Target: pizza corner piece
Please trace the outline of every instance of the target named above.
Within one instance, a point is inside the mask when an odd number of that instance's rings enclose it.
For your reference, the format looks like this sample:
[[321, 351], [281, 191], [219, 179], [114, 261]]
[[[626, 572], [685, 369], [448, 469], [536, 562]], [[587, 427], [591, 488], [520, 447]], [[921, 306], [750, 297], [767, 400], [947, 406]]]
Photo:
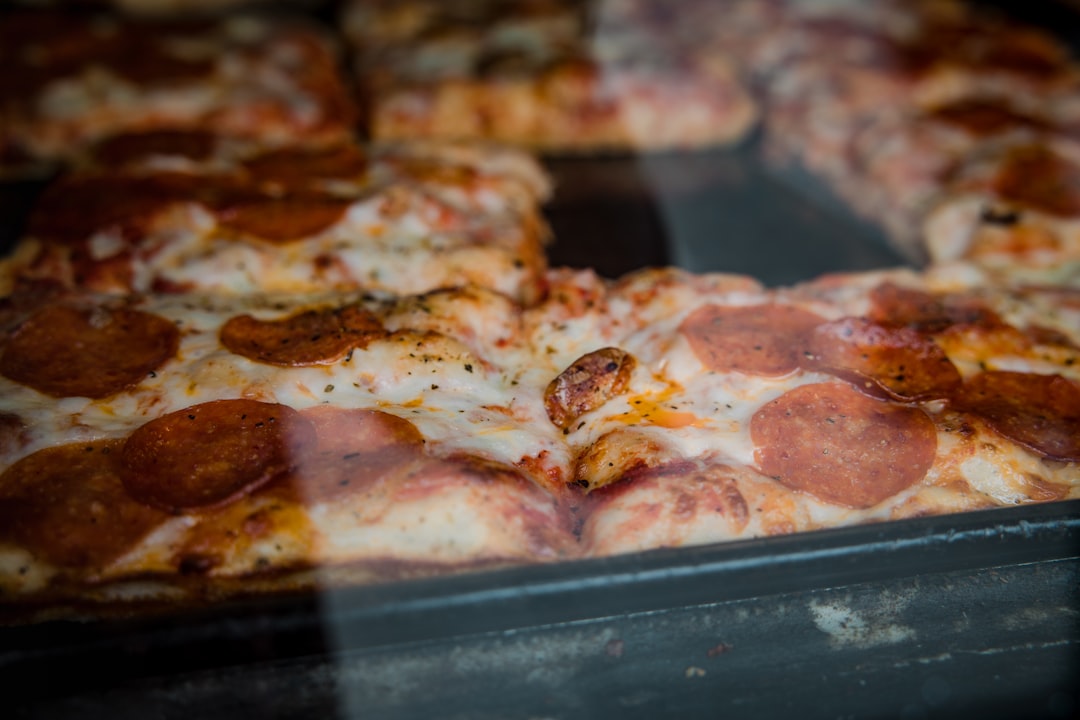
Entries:
[[555, 365], [562, 368], [545, 389], [547, 415], [562, 429], [575, 461], [568, 478], [586, 492], [579, 509], [581, 549], [587, 557], [722, 541], [1080, 497], [1080, 379], [1075, 370], [1080, 329], [1076, 290], [1057, 286], [996, 286], [948, 267], [929, 272], [891, 271], [831, 276], [793, 287], [766, 290], [745, 277], [692, 275], [678, 271], [644, 271], [610, 283], [569, 273], [553, 282], [555, 298], [589, 298], [588, 302], [555, 300], [531, 331], [540, 346], [554, 346], [552, 332], [562, 334]]
[[567, 461], [558, 430], [545, 420], [541, 398], [524, 390], [519, 307], [500, 293], [472, 286], [401, 297], [367, 293], [240, 297], [186, 295], [127, 296], [68, 291], [26, 299], [5, 309], [6, 336], [0, 355], [3, 471], [0, 478], [0, 583], [9, 610], [31, 614], [98, 613], [182, 605], [251, 592], [310, 589], [341, 575], [370, 582], [577, 557], [577, 545], [561, 470]]

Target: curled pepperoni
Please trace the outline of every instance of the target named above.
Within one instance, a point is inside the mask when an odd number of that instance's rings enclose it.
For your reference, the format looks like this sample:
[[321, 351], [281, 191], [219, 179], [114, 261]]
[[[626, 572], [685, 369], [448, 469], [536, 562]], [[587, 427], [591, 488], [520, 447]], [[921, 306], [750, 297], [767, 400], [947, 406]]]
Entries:
[[307, 311], [278, 320], [263, 321], [247, 315], [230, 318], [220, 330], [220, 341], [231, 352], [259, 362], [282, 366], [298, 366], [333, 363], [343, 357], [351, 350], [364, 347], [372, 340], [384, 334], [382, 323], [371, 313], [354, 305], [341, 308]]
[[1080, 215], [1080, 167], [1043, 146], [1030, 146], [1016, 149], [1008, 154], [994, 181], [994, 190], [1001, 197], [1057, 216], [1070, 217]]
[[315, 432], [311, 423], [288, 406], [243, 399], [214, 401], [190, 407], [151, 421], [132, 432], [122, 449], [122, 474], [124, 486], [133, 497], [143, 503], [171, 511], [213, 507], [223, 505], [292, 470], [315, 444]]
[[587, 354], [577, 360], [550, 382], [545, 391], [544, 401], [548, 416], [556, 426], [565, 430], [582, 415], [596, 409], [612, 398], [624, 392], [636, 363], [633, 356], [618, 348], [606, 347]]
[[319, 406], [301, 411], [302, 416], [313, 424], [317, 438], [314, 451], [306, 455], [303, 462], [288, 478], [288, 484], [300, 501], [313, 504], [333, 501], [357, 493], [411, 465], [423, 455], [424, 438], [412, 423], [396, 416], [376, 410], [335, 408], [330, 406]]
[[686, 337], [699, 360], [710, 370], [733, 371], [762, 376], [783, 376], [798, 369], [805, 343], [807, 332], [825, 320], [813, 313], [794, 306], [779, 304], [729, 307], [707, 305], [690, 314], [680, 326], [680, 330]]
[[96, 145], [93, 150], [94, 157], [102, 166], [117, 167], [134, 163], [155, 156], [180, 157], [197, 161], [207, 159], [213, 151], [216, 141], [215, 134], [206, 131], [194, 130], [157, 130], [144, 132], [122, 134], [105, 139]]
[[808, 493], [826, 502], [857, 508], [872, 507], [922, 479], [935, 461], [937, 434], [932, 420], [921, 409], [895, 405], [868, 397], [844, 384], [824, 383], [797, 387], [765, 405], [752, 417], [750, 430], [755, 449], [755, 459], [762, 472], [790, 488]]
[[590, 492], [629, 477], [643, 470], [666, 462], [670, 453], [654, 436], [632, 428], [621, 428], [605, 433], [575, 458], [572, 482]]
[[956, 400], [958, 408], [980, 416], [996, 431], [1048, 459], [1071, 462], [1080, 461], [1080, 386], [1062, 376], [1000, 371], [991, 371], [982, 373], [968, 380]]
[[0, 374], [43, 393], [57, 397], [80, 397], [103, 398], [135, 385], [177, 353], [179, 332], [174, 323], [157, 315], [127, 308], [79, 308], [55, 304], [37, 311], [13, 332], [0, 355]]
[[882, 324], [896, 326], [905, 325], [921, 332], [937, 333], [955, 325], [973, 325], [985, 327], [993, 327], [1004, 325], [1003, 319], [976, 298], [961, 296], [937, 295], [887, 282], [874, 288], [870, 293], [871, 305], [869, 319]]
[[219, 224], [224, 228], [273, 243], [286, 243], [303, 239], [321, 233], [339, 221], [352, 201], [346, 198], [324, 195], [295, 195], [278, 197], [250, 195], [239, 196], [217, 203], [215, 211]]
[[130, 550], [152, 530], [167, 519], [166, 514], [137, 502], [127, 495], [121, 483], [119, 463], [120, 439], [64, 445], [40, 450], [15, 463], [0, 476], [0, 540], [17, 544], [37, 557], [59, 566], [73, 568], [95, 568], [104, 566]]
[[303, 186], [316, 179], [329, 180], [360, 178], [367, 166], [366, 157], [359, 147], [354, 145], [342, 145], [329, 148], [286, 148], [259, 155], [245, 162], [245, 166], [257, 181], [290, 187]]
[[860, 318], [846, 318], [820, 325], [810, 333], [805, 362], [808, 367], [830, 373], [851, 381], [859, 388], [905, 400], [922, 400], [945, 397], [962, 383], [959, 372], [940, 347], [914, 330], [906, 327], [890, 327]]

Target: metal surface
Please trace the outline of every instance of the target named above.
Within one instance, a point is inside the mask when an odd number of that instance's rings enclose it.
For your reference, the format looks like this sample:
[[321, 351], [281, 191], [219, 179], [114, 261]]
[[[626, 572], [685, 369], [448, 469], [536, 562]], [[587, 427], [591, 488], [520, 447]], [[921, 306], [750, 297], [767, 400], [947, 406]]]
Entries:
[[1070, 717], [1080, 706], [1080, 502], [1074, 501], [605, 559], [334, 591], [141, 622], [76, 625], [61, 623], [0, 630], [0, 677], [23, 717], [140, 717], [151, 707], [159, 717], [421, 717], [654, 717], [672, 712], [695, 716], [790, 716], [952, 717], [975, 712], [986, 717]]
[[677, 153], [592, 159], [562, 158], [545, 161], [555, 180], [555, 199], [546, 211], [557, 238], [549, 253], [552, 264], [594, 268], [611, 278], [644, 266], [672, 264], [697, 272], [723, 272], [749, 275], [771, 286], [793, 284], [830, 272], [869, 270], [906, 264], [878, 229], [847, 212], [828, 190], [808, 176], [779, 177], [761, 165], [759, 144], [753, 138], [739, 147], [695, 153]]

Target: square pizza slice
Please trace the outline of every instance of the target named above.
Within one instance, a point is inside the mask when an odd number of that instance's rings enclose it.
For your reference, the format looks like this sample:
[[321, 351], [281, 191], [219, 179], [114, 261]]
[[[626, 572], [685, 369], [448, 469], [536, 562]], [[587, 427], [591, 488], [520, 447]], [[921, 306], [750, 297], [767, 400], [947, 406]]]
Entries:
[[547, 179], [534, 160], [521, 153], [493, 148], [428, 144], [364, 147], [351, 143], [295, 147], [237, 141], [201, 132], [154, 132], [110, 138], [95, 148], [80, 168], [47, 188], [28, 223], [27, 234], [8, 263], [9, 280], [56, 279], [69, 286], [104, 292], [296, 292], [364, 288], [406, 294], [472, 283], [489, 287], [521, 301], [536, 301], [542, 291], [546, 229], [537, 205], [547, 192]]
[[0, 58], [7, 69], [0, 84], [0, 159], [52, 162], [65, 159], [89, 142], [120, 132], [188, 128], [277, 142], [344, 140], [352, 135], [356, 118], [354, 103], [343, 79], [336, 47], [329, 34], [306, 18], [246, 15], [193, 19], [132, 19], [101, 13], [22, 10], [5, 12], [0, 20]]
[[928, 275], [897, 271], [831, 276], [789, 289], [765, 289], [749, 278], [652, 270], [609, 283], [582, 272], [558, 274], [547, 304], [529, 312], [529, 328], [539, 348], [551, 348], [545, 399], [549, 420], [563, 432], [574, 458], [570, 479], [586, 493], [579, 509], [582, 553], [591, 556], [713, 542], [1069, 498], [1080, 497], [1080, 376], [1075, 368], [1080, 346], [1080, 321], [1073, 291], [993, 285], [976, 268], [952, 268]]
[[120, 296], [73, 292], [43, 285], [4, 300], [0, 313], [4, 331], [0, 354], [0, 594], [7, 612], [97, 614], [261, 592], [317, 587], [326, 583], [376, 581], [577, 556], [564, 478], [565, 450], [560, 432], [545, 421], [542, 396], [523, 340], [521, 308], [500, 294], [474, 286], [405, 297], [346, 294], [229, 297], [200, 295]]
[[355, 50], [357, 73], [369, 112], [370, 132], [374, 138], [481, 138], [522, 145], [549, 152], [587, 152], [689, 148], [732, 143], [744, 137], [757, 120], [756, 104], [738, 79], [730, 60], [719, 53], [703, 55], [663, 33], [664, 25], [618, 4], [580, 2], [575, 0], [531, 0], [520, 4], [501, 0], [404, 1], [358, 0], [345, 4], [341, 27]]

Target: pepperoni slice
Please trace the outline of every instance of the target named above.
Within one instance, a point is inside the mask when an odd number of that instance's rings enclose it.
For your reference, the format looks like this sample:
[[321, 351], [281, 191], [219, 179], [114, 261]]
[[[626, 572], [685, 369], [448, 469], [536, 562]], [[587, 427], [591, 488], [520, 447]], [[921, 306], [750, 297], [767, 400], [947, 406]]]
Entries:
[[708, 305], [698, 309], [687, 317], [680, 327], [700, 361], [712, 371], [733, 371], [762, 376], [783, 376], [798, 369], [807, 334], [813, 327], [825, 321], [820, 316], [797, 307], [780, 304], [766, 304], [753, 306], [731, 307]]
[[852, 382], [860, 389], [881, 392], [896, 399], [917, 400], [946, 397], [962, 383], [959, 372], [940, 347], [911, 328], [886, 326], [861, 318], [845, 318], [817, 326], [810, 334], [805, 364], [809, 367], [836, 375]]
[[921, 332], [936, 333], [955, 325], [974, 325], [986, 327], [1000, 326], [1005, 324], [997, 314], [976, 298], [960, 296], [939, 296], [887, 282], [874, 288], [870, 293], [871, 305], [869, 319], [887, 325], [905, 325]]
[[370, 341], [385, 334], [382, 324], [372, 313], [355, 306], [340, 308], [307, 311], [278, 320], [265, 321], [246, 315], [230, 318], [220, 330], [220, 341], [231, 352], [259, 362], [281, 366], [299, 366], [334, 363], [353, 349], [365, 347]]
[[286, 243], [303, 239], [322, 232], [339, 221], [352, 201], [346, 198], [323, 195], [297, 195], [280, 197], [260, 196], [237, 197], [218, 204], [215, 210], [220, 225], [224, 228], [274, 243]]
[[75, 243], [101, 231], [118, 230], [124, 238], [136, 238], [143, 235], [155, 216], [171, 204], [190, 197], [196, 180], [171, 174], [147, 178], [112, 176], [74, 177], [63, 179], [52, 185], [44, 192], [30, 218], [28, 228], [29, 234], [43, 240], [64, 243]]
[[1055, 346], [1071, 349], [1080, 349], [1070, 336], [1054, 328], [1049, 327], [1037, 324], [1031, 324], [1024, 328], [1023, 333], [1030, 341], [1036, 344]]
[[790, 488], [808, 493], [826, 502], [857, 508], [872, 507], [922, 479], [935, 461], [937, 434], [932, 420], [921, 409], [895, 405], [871, 398], [844, 384], [824, 383], [797, 387], [762, 407], [752, 418], [750, 430], [755, 449], [755, 459], [762, 472]]
[[137, 502], [128, 495], [121, 484], [119, 462], [121, 439], [64, 445], [40, 450], [14, 464], [0, 476], [0, 540], [18, 544], [37, 557], [59, 566], [73, 568], [99, 568], [122, 556], [167, 518], [166, 514]]
[[216, 58], [212, 56], [200, 57], [186, 57], [170, 52], [149, 26], [144, 29], [149, 34], [137, 35], [139, 27], [129, 27], [123, 45], [102, 61], [117, 75], [133, 83], [146, 86], [189, 82], [206, 79], [212, 76], [216, 67]]
[[958, 408], [980, 416], [996, 431], [1048, 459], [1071, 462], [1080, 461], [1080, 386], [1062, 376], [1000, 371], [982, 372], [966, 382], [956, 402]]
[[221, 506], [288, 472], [301, 463], [304, 453], [315, 446], [315, 432], [311, 423], [287, 406], [244, 399], [214, 401], [190, 407], [150, 421], [133, 432], [122, 448], [122, 474], [124, 485], [133, 497], [143, 503], [171, 511]]
[[1004, 199], [1022, 204], [1056, 216], [1073, 217], [1080, 215], [1080, 167], [1044, 146], [1029, 146], [1015, 149], [1008, 154], [993, 183], [993, 190]]
[[934, 119], [962, 129], [978, 137], [987, 137], [1018, 128], [1028, 128], [1040, 130], [1048, 129], [1047, 123], [1031, 116], [1019, 113], [1007, 104], [990, 100], [975, 98], [968, 98], [936, 108], [929, 115]]
[[63, 179], [49, 186], [39, 200], [29, 221], [30, 234], [47, 241], [75, 244], [98, 232], [108, 231], [120, 234], [124, 239], [134, 243], [142, 239], [160, 213], [178, 203], [198, 201], [200, 193], [216, 185], [226, 186], [228, 180], [224, 177], [176, 172], [163, 172], [147, 177], [117, 175], [75, 176]]
[[633, 356], [618, 348], [608, 347], [586, 354], [577, 360], [550, 382], [545, 391], [544, 401], [548, 416], [556, 426], [565, 430], [582, 415], [597, 408], [625, 391], [636, 363]]
[[98, 163], [111, 167], [127, 165], [155, 156], [180, 157], [196, 161], [205, 160], [212, 154], [216, 141], [215, 134], [198, 130], [157, 130], [144, 132], [122, 134], [105, 139], [94, 147], [93, 154]]
[[135, 385], [177, 353], [179, 332], [174, 323], [157, 315], [127, 308], [79, 308], [56, 304], [44, 307], [29, 318], [11, 335], [0, 356], [0, 374], [50, 396], [104, 398]]
[[289, 477], [287, 482], [299, 499], [308, 504], [331, 502], [363, 490], [411, 465], [423, 456], [424, 437], [409, 420], [376, 410], [335, 408], [330, 406], [318, 406], [301, 411], [302, 416], [313, 424], [317, 437], [315, 449]]
[[257, 181], [291, 187], [303, 186], [313, 180], [336, 180], [357, 178], [363, 174], [367, 166], [366, 157], [359, 147], [352, 145], [343, 145], [327, 148], [287, 148], [259, 155], [245, 162], [245, 166]]
[[[91, 58], [107, 57], [115, 52], [116, 26], [110, 22], [87, 22], [87, 18], [76, 13], [37, 10], [11, 13], [5, 6], [3, 20], [0, 24], [0, 56], [7, 70], [0, 84], [19, 83], [24, 90], [41, 87], [51, 80], [81, 72]], [[26, 93], [12, 96], [24, 100], [33, 95]]]

